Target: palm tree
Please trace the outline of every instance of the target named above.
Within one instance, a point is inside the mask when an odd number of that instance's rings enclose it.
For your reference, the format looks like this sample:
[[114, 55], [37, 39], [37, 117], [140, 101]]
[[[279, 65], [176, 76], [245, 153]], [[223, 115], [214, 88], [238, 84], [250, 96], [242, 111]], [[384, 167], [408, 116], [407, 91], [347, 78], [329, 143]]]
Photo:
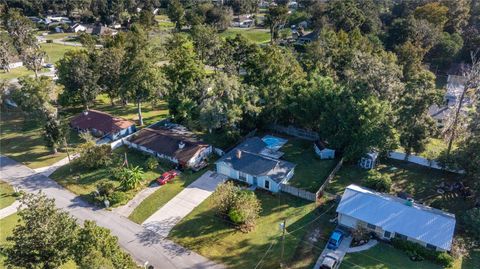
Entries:
[[141, 181], [144, 174], [144, 173], [141, 167], [137, 166], [130, 168], [123, 168], [121, 176], [121, 186], [126, 190], [128, 190], [133, 189], [137, 187]]

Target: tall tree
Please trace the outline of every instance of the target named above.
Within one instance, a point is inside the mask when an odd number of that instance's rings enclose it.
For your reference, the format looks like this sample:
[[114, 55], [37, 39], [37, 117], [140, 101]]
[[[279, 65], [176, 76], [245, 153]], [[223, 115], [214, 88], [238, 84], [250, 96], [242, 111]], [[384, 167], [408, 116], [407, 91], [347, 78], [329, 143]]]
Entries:
[[14, 228], [12, 236], [7, 237], [7, 240], [11, 242], [11, 246], [5, 249], [7, 265], [28, 268], [57, 268], [71, 259], [71, 246], [75, 244], [78, 230], [77, 224], [73, 218], [69, 216], [67, 212], [56, 209], [55, 204], [53, 199], [49, 199], [43, 194], [39, 193], [38, 195], [29, 194], [25, 194], [20, 198], [24, 208], [18, 213], [22, 221]]
[[168, 89], [167, 96], [170, 115], [173, 115], [178, 121], [187, 121], [195, 117], [193, 108], [198, 106], [198, 102], [202, 100], [204, 95], [202, 87], [197, 86], [202, 83], [205, 76], [205, 68], [201, 61], [199, 61], [194, 49], [192, 42], [182, 35], [175, 34], [169, 40], [167, 44], [167, 56], [169, 61], [168, 65], [164, 66], [164, 71], [168, 84]]
[[147, 33], [139, 26], [135, 25], [132, 29], [127, 38], [127, 43], [125, 59], [123, 63], [123, 68], [121, 72], [121, 85], [122, 91], [125, 95], [134, 100], [137, 105], [137, 111], [140, 125], [143, 125], [143, 120], [141, 106], [142, 102], [148, 101], [155, 97], [154, 94], [158, 92], [158, 89], [162, 88], [162, 78], [159, 69], [156, 65], [156, 54], [154, 53], [149, 45]]
[[168, 5], [167, 12], [167, 14], [170, 20], [175, 23], [175, 27], [177, 31], [181, 30], [185, 22], [185, 10], [182, 4], [179, 0], [171, 0]]
[[400, 99], [399, 106], [397, 123], [401, 146], [405, 149], [407, 156], [412, 152], [422, 152], [430, 136], [434, 129], [435, 123], [428, 115], [428, 110], [432, 105], [441, 101], [441, 92], [435, 86], [435, 76], [429, 71], [424, 70], [419, 72], [407, 82], [405, 89]]
[[65, 105], [71, 105], [82, 104], [85, 109], [88, 109], [90, 105], [96, 97], [100, 90], [98, 83], [100, 74], [97, 71], [96, 64], [96, 54], [93, 52], [89, 52], [85, 50], [80, 50], [76, 51], [73, 50], [66, 52], [63, 58], [58, 61], [57, 68], [58, 82], [64, 86], [64, 91], [60, 97], [60, 102]]
[[[98, 226], [94, 222], [86, 220], [82, 228], [79, 229], [78, 238], [75, 245], [72, 245], [74, 259], [79, 266], [91, 269], [93, 257], [97, 257], [99, 259], [104, 261], [106, 263], [99, 263], [102, 268], [135, 268], [136, 266], [131, 257], [120, 248], [118, 244], [118, 238], [111, 235], [109, 230]], [[111, 263], [111, 267], [107, 266]]]
[[98, 84], [99, 84], [103, 92], [107, 94], [111, 102], [112, 107], [115, 103], [114, 102], [115, 98], [119, 97], [120, 93], [122, 64], [124, 60], [125, 52], [124, 47], [107, 47], [102, 50], [97, 60], [98, 62], [97, 69], [98, 67], [99, 77]]
[[45, 51], [41, 50], [39, 46], [35, 45], [36, 46], [31, 46], [24, 49], [23, 53], [21, 56], [24, 66], [28, 69], [34, 71], [35, 77], [36, 78], [38, 78], [38, 74], [42, 67], [46, 53]]
[[11, 40], [7, 34], [1, 33], [0, 36], [0, 68], [4, 70], [5, 72], [9, 72], [10, 70], [10, 65], [14, 54], [12, 50], [13, 47], [11, 43]]
[[37, 45], [36, 44], [36, 39], [34, 33], [33, 24], [27, 17], [23, 16], [19, 10], [12, 9], [8, 9], [8, 10], [3, 17], [3, 24], [9, 35], [12, 40], [13, 45], [19, 54], [22, 55], [25, 48]]
[[284, 5], [279, 5], [277, 6], [271, 6], [269, 9], [267, 14], [266, 14], [264, 23], [269, 27], [271, 39], [271, 43], [273, 44], [279, 37], [279, 31], [281, 27], [285, 24], [288, 17], [288, 8]]
[[448, 15], [448, 7], [445, 6], [438, 2], [431, 2], [433, 3], [428, 3], [415, 9], [414, 14], [415, 18], [418, 19], [426, 20], [431, 23], [436, 27], [443, 31], [445, 24], [448, 20], [447, 13]]
[[465, 82], [463, 85], [463, 89], [458, 101], [452, 125], [450, 128], [450, 137], [448, 141], [447, 156], [451, 152], [452, 146], [457, 134], [456, 133], [457, 126], [459, 122], [460, 113], [464, 107], [464, 103], [465, 99], [470, 92], [474, 100], [480, 95], [480, 57], [476, 53], [472, 53], [472, 67], [468, 70], [464, 72]]

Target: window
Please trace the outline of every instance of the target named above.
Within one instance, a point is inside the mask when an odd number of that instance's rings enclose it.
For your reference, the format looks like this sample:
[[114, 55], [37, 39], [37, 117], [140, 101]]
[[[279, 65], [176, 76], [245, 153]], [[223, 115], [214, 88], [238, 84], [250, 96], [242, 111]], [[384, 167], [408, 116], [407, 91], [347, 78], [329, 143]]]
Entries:
[[239, 174], [239, 179], [245, 181], [246, 181], [247, 175], [246, 173], [240, 171]]
[[429, 244], [428, 245], [427, 243], [426, 248], [433, 250], [436, 250], [436, 246]]
[[406, 240], [409, 238], [407, 236], [397, 233], [396, 232], [395, 237], [401, 239]]
[[390, 238], [391, 236], [391, 232], [387, 231], [384, 232], [384, 237], [386, 238]]
[[264, 186], [266, 189], [270, 189], [270, 182], [267, 180], [264, 181]]
[[375, 230], [376, 228], [376, 226], [372, 224], [368, 223], [367, 222], [367, 227], [370, 229]]

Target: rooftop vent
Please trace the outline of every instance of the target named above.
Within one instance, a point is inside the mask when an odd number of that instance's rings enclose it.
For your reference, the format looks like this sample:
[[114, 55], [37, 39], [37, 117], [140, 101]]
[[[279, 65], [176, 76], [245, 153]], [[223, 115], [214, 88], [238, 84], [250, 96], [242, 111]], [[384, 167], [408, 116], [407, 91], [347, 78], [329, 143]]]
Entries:
[[236, 156], [239, 160], [241, 158], [242, 154], [241, 150], [238, 150], [237, 148], [236, 152]]
[[88, 115], [88, 110], [87, 110], [82, 113], [86, 116]]

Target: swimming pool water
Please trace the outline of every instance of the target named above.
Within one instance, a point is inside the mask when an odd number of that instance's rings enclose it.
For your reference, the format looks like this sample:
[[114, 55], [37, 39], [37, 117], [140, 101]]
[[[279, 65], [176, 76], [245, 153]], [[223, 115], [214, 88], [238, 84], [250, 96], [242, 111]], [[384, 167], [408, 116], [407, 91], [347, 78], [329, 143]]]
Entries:
[[288, 140], [284, 139], [269, 135], [266, 136], [261, 139], [266, 143], [268, 148], [273, 150], [277, 150], [281, 148], [287, 141]]

